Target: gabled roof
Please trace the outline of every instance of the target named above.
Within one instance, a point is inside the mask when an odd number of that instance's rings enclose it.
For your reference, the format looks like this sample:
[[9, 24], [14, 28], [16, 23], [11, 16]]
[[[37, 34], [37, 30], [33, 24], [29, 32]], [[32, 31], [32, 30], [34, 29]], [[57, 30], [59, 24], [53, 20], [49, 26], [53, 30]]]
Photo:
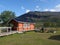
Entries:
[[16, 18], [14, 18], [15, 21], [20, 22], [25, 22], [34, 23], [32, 19], [27, 17], [23, 17], [22, 15]]

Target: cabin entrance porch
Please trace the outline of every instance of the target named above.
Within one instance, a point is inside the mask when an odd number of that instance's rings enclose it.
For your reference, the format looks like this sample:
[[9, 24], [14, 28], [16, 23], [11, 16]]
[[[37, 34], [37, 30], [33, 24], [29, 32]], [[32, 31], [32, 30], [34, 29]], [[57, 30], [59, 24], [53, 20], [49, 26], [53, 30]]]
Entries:
[[13, 31], [11, 27], [0, 27], [0, 36], [3, 36], [12, 34], [17, 33], [17, 31]]

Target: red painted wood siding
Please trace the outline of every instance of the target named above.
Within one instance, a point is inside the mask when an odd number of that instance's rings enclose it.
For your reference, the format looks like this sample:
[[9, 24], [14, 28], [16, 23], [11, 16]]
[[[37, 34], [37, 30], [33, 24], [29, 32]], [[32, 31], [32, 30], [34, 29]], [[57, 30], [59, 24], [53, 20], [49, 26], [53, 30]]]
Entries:
[[23, 23], [18, 23], [18, 31], [22, 31], [23, 29]]
[[13, 25], [13, 30], [21, 31], [25, 31], [34, 30], [35, 27], [33, 23], [30, 23], [29, 28], [28, 25], [25, 29], [24, 27], [24, 23], [21, 22], [21, 23], [16, 22], [15, 20], [11, 20], [10, 24], [11, 22], [14, 26]]
[[18, 23], [18, 27], [19, 29], [17, 30], [21, 31], [26, 30], [24, 31], [34, 30], [34, 24], [30, 24], [29, 28], [28, 25], [25, 29], [24, 27], [24, 23]]

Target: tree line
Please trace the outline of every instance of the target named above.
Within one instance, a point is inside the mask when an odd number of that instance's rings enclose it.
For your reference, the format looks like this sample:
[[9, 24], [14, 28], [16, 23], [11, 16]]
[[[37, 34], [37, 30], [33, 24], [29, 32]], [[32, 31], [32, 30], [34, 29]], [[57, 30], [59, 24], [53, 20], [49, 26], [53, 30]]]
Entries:
[[9, 11], [3, 11], [2, 13], [1, 11], [0, 18], [0, 26], [7, 26], [9, 24], [7, 24], [9, 20], [10, 20], [16, 17], [16, 16], [15, 12]]

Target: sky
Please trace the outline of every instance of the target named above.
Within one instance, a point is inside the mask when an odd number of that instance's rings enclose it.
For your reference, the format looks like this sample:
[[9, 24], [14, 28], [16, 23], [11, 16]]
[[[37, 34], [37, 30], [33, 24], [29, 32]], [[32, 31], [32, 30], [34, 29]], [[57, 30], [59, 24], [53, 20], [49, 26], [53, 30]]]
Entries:
[[19, 16], [25, 13], [28, 13], [30, 11], [50, 11], [55, 12], [55, 11], [59, 12], [60, 10], [60, 0], [0, 0], [0, 13], [6, 10], [8, 10], [14, 12], [15, 12], [16, 16]]

